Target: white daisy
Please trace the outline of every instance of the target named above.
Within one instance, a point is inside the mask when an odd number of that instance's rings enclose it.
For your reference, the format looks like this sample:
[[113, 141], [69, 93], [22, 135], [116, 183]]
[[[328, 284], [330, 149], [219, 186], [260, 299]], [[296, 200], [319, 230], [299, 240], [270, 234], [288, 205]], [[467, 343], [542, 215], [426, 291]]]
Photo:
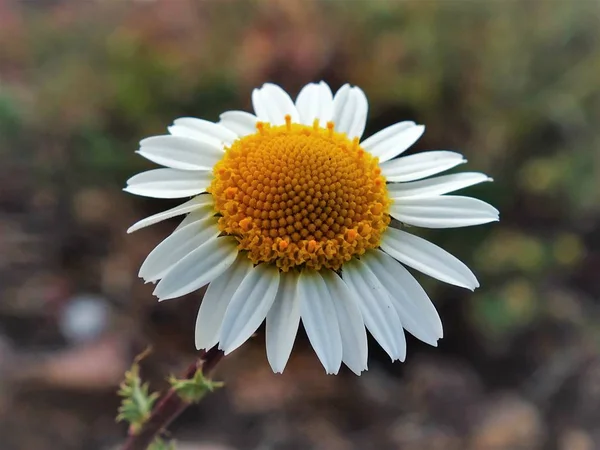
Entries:
[[143, 172], [128, 180], [126, 192], [154, 198], [192, 198], [181, 205], [137, 222], [128, 233], [175, 216], [186, 216], [178, 228], [149, 254], [138, 273], [147, 282], [158, 282], [154, 294], [161, 300], [179, 297], [209, 284], [198, 314], [195, 339], [198, 350], [217, 346], [228, 354], [243, 344], [266, 319], [266, 344], [268, 361], [275, 372], [283, 372], [290, 355], [300, 322], [327, 373], [337, 373], [343, 361], [356, 375], [367, 369], [367, 329], [394, 361], [406, 359], [405, 330], [434, 347], [443, 334], [441, 321], [431, 300], [403, 264], [447, 283], [473, 290], [479, 283], [469, 268], [442, 248], [393, 226], [391, 218], [408, 225], [430, 228], [450, 228], [476, 225], [499, 220], [497, 209], [475, 198], [445, 194], [491, 179], [480, 173], [463, 173], [427, 178], [466, 162], [461, 154], [449, 151], [433, 151], [397, 158], [423, 134], [424, 126], [408, 121], [397, 123], [360, 142], [365, 127], [368, 104], [362, 89], [345, 84], [334, 96], [326, 82], [305, 85], [294, 102], [278, 85], [266, 84], [251, 93], [255, 114], [239, 111], [223, 112], [218, 123], [194, 118], [177, 118], [167, 134], [141, 140], [139, 154], [166, 167]]

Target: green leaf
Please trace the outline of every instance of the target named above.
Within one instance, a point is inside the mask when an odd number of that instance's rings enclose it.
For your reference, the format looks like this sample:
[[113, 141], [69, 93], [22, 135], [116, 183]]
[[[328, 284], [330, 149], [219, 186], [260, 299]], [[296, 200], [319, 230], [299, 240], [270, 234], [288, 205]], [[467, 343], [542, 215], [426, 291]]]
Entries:
[[169, 382], [180, 398], [187, 402], [192, 403], [200, 401], [206, 393], [211, 392], [218, 388], [222, 387], [225, 384], [221, 382], [215, 382], [204, 377], [201, 369], [198, 369], [191, 379], [178, 379], [174, 377], [169, 377]]
[[129, 422], [133, 434], [137, 433], [150, 416], [154, 404], [160, 395], [157, 392], [149, 393], [149, 387], [148, 383], [142, 383], [139, 374], [139, 362], [149, 353], [148, 349], [141, 354], [137, 356], [130, 370], [125, 373], [125, 379], [121, 384], [118, 393], [123, 399], [116, 418], [117, 422], [124, 421]]
[[175, 442], [174, 441], [170, 441], [166, 442], [160, 438], [156, 438], [154, 442], [148, 447], [148, 450], [176, 450]]

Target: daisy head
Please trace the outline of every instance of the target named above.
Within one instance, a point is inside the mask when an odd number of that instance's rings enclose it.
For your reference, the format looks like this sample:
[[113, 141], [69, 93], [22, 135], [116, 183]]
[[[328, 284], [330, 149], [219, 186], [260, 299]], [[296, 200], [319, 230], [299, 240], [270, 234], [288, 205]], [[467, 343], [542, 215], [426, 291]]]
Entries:
[[227, 354], [242, 345], [266, 319], [267, 358], [274, 372], [283, 372], [290, 355], [300, 322], [327, 373], [337, 373], [342, 362], [358, 375], [367, 368], [367, 329], [394, 361], [406, 359], [405, 330], [434, 347], [443, 334], [441, 321], [429, 297], [404, 265], [451, 284], [473, 290], [479, 284], [469, 268], [442, 248], [400, 229], [406, 225], [429, 228], [450, 228], [476, 225], [498, 220], [498, 210], [486, 203], [470, 197], [445, 194], [491, 179], [479, 172], [430, 177], [466, 162], [461, 154], [449, 151], [431, 151], [397, 158], [424, 133], [424, 126], [403, 120], [361, 141], [369, 104], [361, 88], [345, 85], [333, 95], [327, 83], [306, 84], [295, 101], [278, 85], [266, 84], [252, 92], [254, 114], [235, 110], [223, 113], [217, 123], [195, 118], [178, 118], [165, 135], [142, 139], [138, 154], [165, 167], [147, 171], [128, 179], [126, 192], [157, 198], [189, 198], [186, 202], [133, 224], [128, 233], [176, 216], [185, 216], [177, 228], [148, 255], [138, 274], [147, 282], [157, 283], [154, 293], [161, 301], [182, 296], [209, 284], [196, 320], [195, 342], [198, 350], [218, 346]]

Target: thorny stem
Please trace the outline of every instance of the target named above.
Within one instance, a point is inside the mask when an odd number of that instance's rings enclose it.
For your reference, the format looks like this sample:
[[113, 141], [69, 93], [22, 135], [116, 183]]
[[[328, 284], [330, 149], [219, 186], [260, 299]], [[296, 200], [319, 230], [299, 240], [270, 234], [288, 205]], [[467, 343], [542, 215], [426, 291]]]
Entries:
[[[156, 404], [147, 422], [146, 421], [138, 433], [134, 434], [130, 432], [127, 440], [122, 450], [146, 450], [160, 433], [192, 403], [183, 400], [172, 387]], [[204, 375], [208, 375], [212, 371], [223, 356], [223, 352], [215, 347], [208, 351], [203, 351], [198, 359], [189, 366], [183, 375], [183, 378], [189, 379], [193, 378], [197, 370], [201, 368]]]

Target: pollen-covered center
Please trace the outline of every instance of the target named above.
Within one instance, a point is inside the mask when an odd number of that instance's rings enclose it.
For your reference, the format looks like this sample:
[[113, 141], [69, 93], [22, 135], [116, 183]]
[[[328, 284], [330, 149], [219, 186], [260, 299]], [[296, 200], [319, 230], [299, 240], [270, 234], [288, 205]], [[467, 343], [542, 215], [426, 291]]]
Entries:
[[255, 134], [241, 138], [226, 149], [224, 157], [214, 168], [214, 179], [209, 189], [214, 198], [221, 231], [238, 239], [240, 250], [246, 251], [253, 263], [274, 263], [284, 272], [295, 266], [304, 266], [318, 270], [324, 268], [336, 270], [353, 257], [379, 245], [381, 236], [390, 221], [388, 211], [390, 202], [383, 177], [377, 161], [360, 147], [357, 139], [350, 141], [346, 135], [333, 131], [333, 123], [329, 123], [327, 128], [292, 124], [287, 116], [286, 125], [275, 126], [259, 123]]

